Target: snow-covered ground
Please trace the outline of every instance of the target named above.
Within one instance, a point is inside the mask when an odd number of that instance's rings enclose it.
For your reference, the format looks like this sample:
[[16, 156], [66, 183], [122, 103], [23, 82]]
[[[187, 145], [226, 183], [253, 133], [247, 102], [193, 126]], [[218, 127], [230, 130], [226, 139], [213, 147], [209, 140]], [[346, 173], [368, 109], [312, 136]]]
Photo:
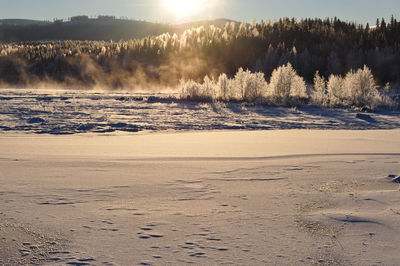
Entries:
[[[400, 241], [400, 197], [399, 184], [392, 182], [400, 172], [400, 129], [394, 130], [299, 130], [170, 132], [97, 134], [93, 133], [63, 136], [41, 135], [9, 132], [0, 134], [0, 264], [8, 264], [135, 265], [184, 265], [192, 263], [199, 265], [314, 265], [396, 265], [400, 259], [398, 249]], [[88, 109], [93, 115], [97, 111]]]
[[257, 106], [237, 103], [199, 103], [177, 100], [164, 94], [119, 94], [71, 91], [1, 90], [0, 99], [0, 265], [26, 264], [115, 265], [184, 265], [193, 263], [200, 265], [308, 265], [313, 264], [342, 265], [396, 265], [400, 259], [398, 249], [400, 242], [400, 184], [393, 182], [400, 173], [400, 111], [365, 113], [347, 109], [294, 108]]
[[197, 103], [179, 100], [174, 97], [169, 97], [165, 94], [152, 95], [148, 94], [120, 94], [71, 91], [9, 90], [0, 90], [0, 132], [10, 131], [35, 133], [68, 134], [91, 132], [101, 133], [118, 131], [133, 132], [143, 131], [188, 130], [245, 129], [249, 130], [282, 129], [392, 129], [400, 127], [400, 111], [384, 111], [368, 114], [348, 109], [325, 109], [310, 107], [297, 108], [256, 106], [247, 104], [235, 103]]

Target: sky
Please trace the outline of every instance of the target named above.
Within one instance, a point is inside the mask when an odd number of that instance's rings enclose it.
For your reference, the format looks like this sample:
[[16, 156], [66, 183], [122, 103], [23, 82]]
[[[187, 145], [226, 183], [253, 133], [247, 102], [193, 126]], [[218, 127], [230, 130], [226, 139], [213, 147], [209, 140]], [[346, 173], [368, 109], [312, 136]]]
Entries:
[[[67, 19], [72, 16], [85, 14], [90, 16], [105, 15], [113, 15], [117, 17], [126, 17], [133, 19], [169, 23], [177, 23], [207, 19], [224, 18], [240, 21], [245, 21], [249, 22], [253, 19], [272, 19], [284, 17], [290, 17], [303, 18], [307, 17], [316, 18], [337, 17], [344, 20], [374, 24], [377, 18], [390, 18], [392, 14], [400, 20], [400, 0], [0, 0], [0, 18], [19, 18], [44, 20]], [[197, 3], [191, 7], [188, 2]]]

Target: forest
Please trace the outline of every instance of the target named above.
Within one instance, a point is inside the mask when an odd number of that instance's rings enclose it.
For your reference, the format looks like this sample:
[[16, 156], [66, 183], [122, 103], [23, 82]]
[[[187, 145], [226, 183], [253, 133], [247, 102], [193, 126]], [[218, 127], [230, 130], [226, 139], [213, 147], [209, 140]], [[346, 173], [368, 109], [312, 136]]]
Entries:
[[290, 66], [308, 84], [314, 84], [315, 74], [327, 81], [331, 75], [342, 77], [353, 71], [368, 68], [377, 87], [396, 88], [400, 81], [400, 23], [393, 17], [387, 22], [383, 19], [378, 19], [375, 25], [363, 25], [337, 19], [304, 19], [300, 20], [285, 18], [274, 21], [254, 21], [250, 24], [230, 22], [223, 27], [203, 26], [186, 30], [180, 35], [169, 33], [124, 41], [46, 41], [4, 42], [0, 43], [0, 82], [5, 86], [36, 86], [42, 84], [67, 87], [121, 89], [145, 89], [169, 87], [177, 87], [180, 80], [192, 80], [199, 83], [205, 76], [216, 80], [223, 72], [229, 78], [233, 78], [240, 68], [263, 74], [264, 80], [269, 81], [274, 70], [284, 66]]

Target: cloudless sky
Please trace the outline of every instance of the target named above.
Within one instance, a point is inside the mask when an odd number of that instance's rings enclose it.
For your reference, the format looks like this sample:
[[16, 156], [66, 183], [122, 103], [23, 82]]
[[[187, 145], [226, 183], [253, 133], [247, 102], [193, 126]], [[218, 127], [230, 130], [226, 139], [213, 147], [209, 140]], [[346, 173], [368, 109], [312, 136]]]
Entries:
[[0, 18], [21, 18], [47, 20], [51, 20], [55, 18], [66, 19], [72, 16], [84, 14], [91, 16], [104, 15], [112, 15], [156, 22], [164, 22], [173, 23], [218, 18], [226, 18], [241, 21], [251, 21], [254, 17], [258, 20], [279, 18], [283, 17], [312, 18], [316, 17], [323, 18], [336, 16], [341, 19], [365, 23], [375, 24], [376, 18], [382, 18], [389, 19], [392, 14], [398, 19], [400, 18], [400, 0], [195, 0], [202, 2], [202, 7], [191, 13], [177, 15], [165, 8], [164, 0], [0, 0]]

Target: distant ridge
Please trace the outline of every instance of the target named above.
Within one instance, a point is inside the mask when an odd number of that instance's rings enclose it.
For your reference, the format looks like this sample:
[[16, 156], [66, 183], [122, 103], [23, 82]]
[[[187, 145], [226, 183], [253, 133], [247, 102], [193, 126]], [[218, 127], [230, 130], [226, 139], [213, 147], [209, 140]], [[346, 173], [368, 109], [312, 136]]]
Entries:
[[35, 25], [41, 24], [41, 25], [45, 24], [49, 24], [52, 22], [38, 20], [22, 19], [0, 19], [0, 25], [7, 25], [20, 26]]
[[87, 16], [76, 16], [67, 21], [57, 20], [53, 22], [49, 22], [36, 20], [18, 19], [6, 19], [0, 20], [0, 41], [10, 42], [11, 41], [32, 41], [55, 40], [103, 40], [107, 41], [112, 40], [116, 41], [158, 35], [168, 32], [172, 34], [174, 33], [181, 34], [185, 30], [194, 27], [215, 25], [217, 27], [222, 27], [227, 23], [233, 21], [225, 19], [206, 20], [173, 25], [174, 24], [158, 23], [125, 19], [117, 19], [112, 16], [100, 16], [96, 18], [90, 18]]

